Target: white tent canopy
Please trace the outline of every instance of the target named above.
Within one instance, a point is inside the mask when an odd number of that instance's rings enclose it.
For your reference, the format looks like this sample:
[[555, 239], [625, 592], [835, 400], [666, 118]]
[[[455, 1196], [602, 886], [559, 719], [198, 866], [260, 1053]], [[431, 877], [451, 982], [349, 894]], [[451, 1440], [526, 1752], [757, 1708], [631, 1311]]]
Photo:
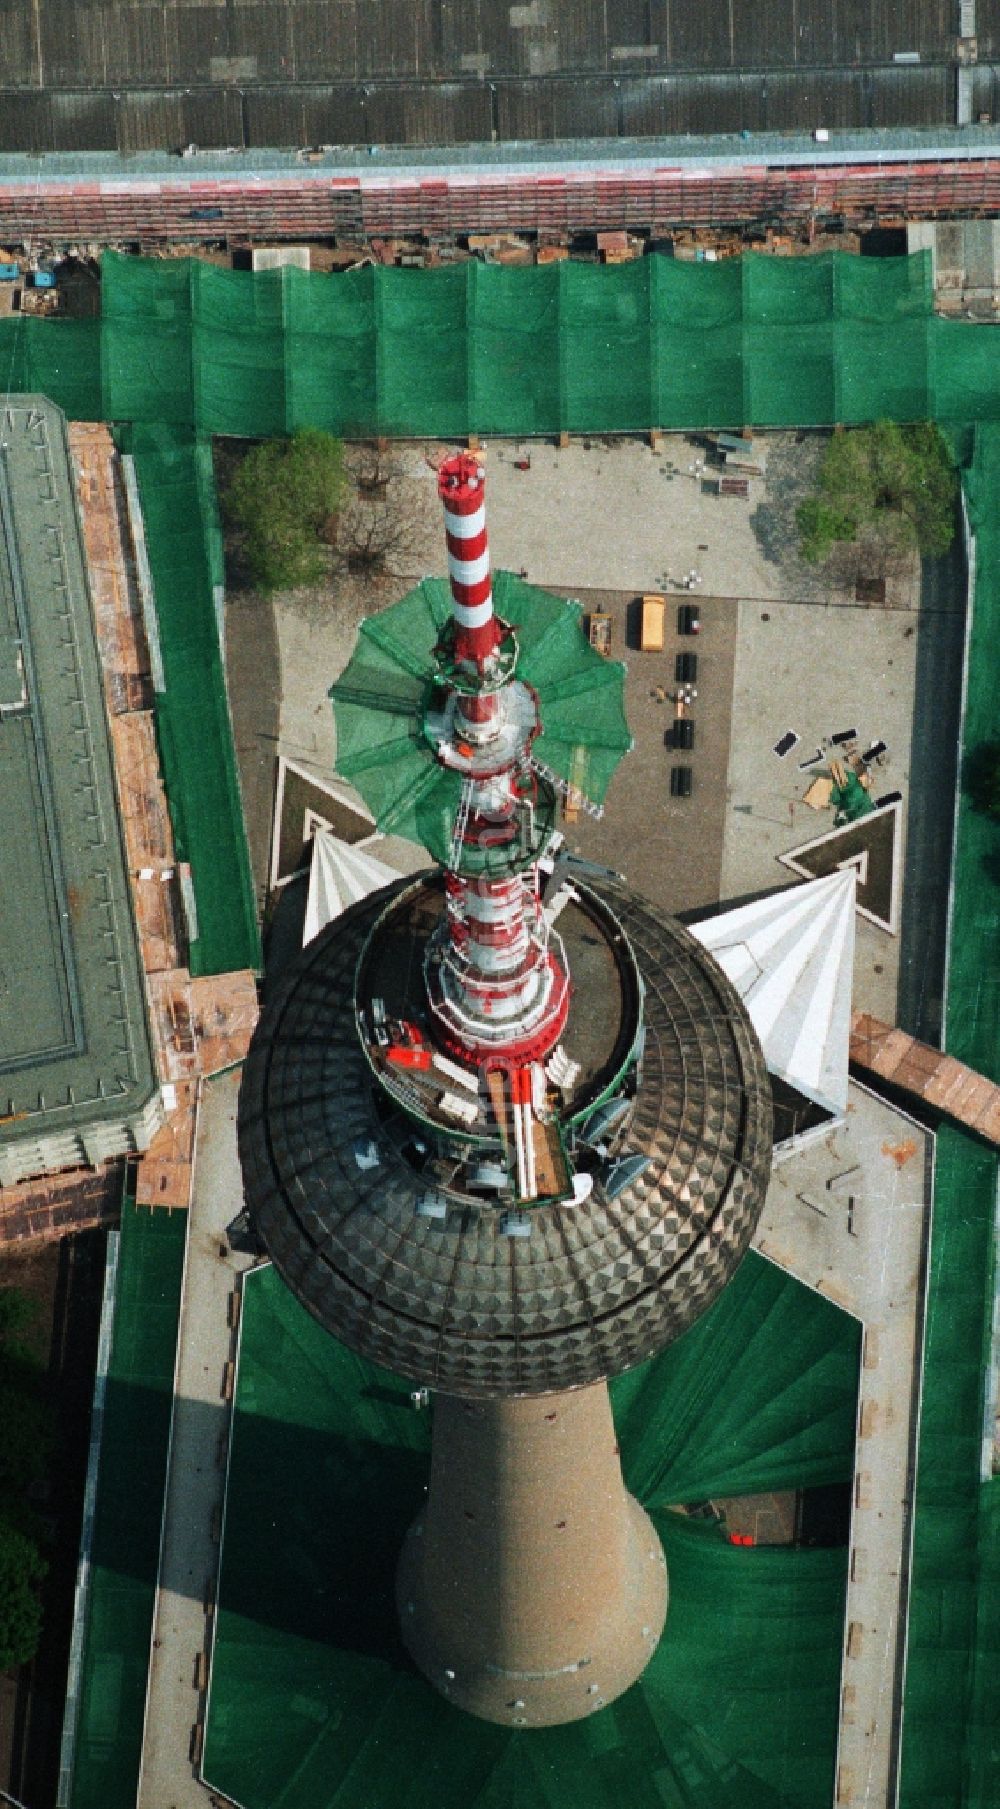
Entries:
[[346, 843], [325, 829], [317, 829], [314, 834], [303, 936], [303, 945], [310, 941], [330, 922], [354, 903], [398, 879], [399, 872], [377, 858], [365, 848]]
[[856, 872], [851, 868], [775, 893], [691, 926], [693, 934], [714, 956], [742, 997], [763, 1047], [769, 1070], [820, 1106], [839, 1116], [846, 1110], [854, 944]]

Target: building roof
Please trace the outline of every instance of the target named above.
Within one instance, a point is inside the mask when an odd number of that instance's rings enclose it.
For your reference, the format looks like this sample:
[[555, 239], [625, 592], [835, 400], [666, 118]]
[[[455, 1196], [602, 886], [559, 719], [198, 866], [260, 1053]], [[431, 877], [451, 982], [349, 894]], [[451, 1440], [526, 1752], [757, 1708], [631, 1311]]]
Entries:
[[692, 926], [692, 933], [715, 957], [742, 997], [761, 1042], [769, 1070], [824, 1108], [838, 1115], [846, 1110], [854, 944], [855, 870], [849, 869], [791, 888], [783, 889]]
[[[271, 0], [233, 7], [104, 0], [82, 10], [67, 0], [12, 0], [5, 17], [0, 149], [40, 151], [119, 149], [125, 153], [183, 145], [428, 144], [797, 128], [804, 122], [853, 127], [954, 123], [958, 27], [952, 0], [922, 0], [917, 8], [832, 9], [820, 0], [732, 9], [683, 0], [651, 9], [628, 0], [601, 9], [579, 0], [512, 6], [505, 0], [479, 0], [443, 11], [427, 0]], [[971, 70], [974, 118], [987, 101], [1000, 41], [997, 0], [979, 0], [975, 20], [978, 63]]]
[[[6, 400], [0, 453], [0, 735], [4, 775], [0, 796], [0, 844], [4, 851], [4, 908], [0, 916], [0, 1148], [70, 1136], [66, 1155], [82, 1159], [71, 1137], [100, 1125], [131, 1119], [151, 1101], [156, 1089], [129, 888], [122, 847], [99, 660], [79, 536], [62, 414], [43, 398], [28, 396]], [[47, 1157], [22, 1172], [64, 1165]], [[10, 1156], [0, 1168], [5, 1179], [14, 1179]]]
[[728, 1289], [685, 1338], [612, 1389], [625, 1472], [665, 1543], [672, 1594], [666, 1632], [646, 1674], [631, 1692], [591, 1719], [558, 1729], [502, 1729], [452, 1708], [406, 1661], [396, 1630], [391, 1581], [406, 1525], [423, 1502], [430, 1414], [411, 1411], [404, 1383], [366, 1365], [313, 1324], [270, 1268], [253, 1272], [246, 1284], [202, 1778], [248, 1809], [356, 1809], [360, 1803], [424, 1809], [607, 1809], [614, 1804], [825, 1805], [832, 1793], [846, 1552], [832, 1548], [735, 1548], [710, 1524], [669, 1511], [671, 1503], [844, 1478], [849, 1474], [856, 1408], [858, 1327], [837, 1308], [751, 1253]]

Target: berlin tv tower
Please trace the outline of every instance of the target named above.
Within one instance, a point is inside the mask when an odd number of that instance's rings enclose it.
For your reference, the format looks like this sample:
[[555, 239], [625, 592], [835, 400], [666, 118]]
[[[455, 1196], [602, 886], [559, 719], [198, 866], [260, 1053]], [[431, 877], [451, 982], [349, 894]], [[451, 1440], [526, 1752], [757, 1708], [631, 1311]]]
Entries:
[[577, 609], [503, 572], [490, 577], [483, 467], [461, 453], [440, 466], [451, 588], [433, 579], [363, 626], [352, 662], [334, 688], [339, 770], [357, 786], [380, 826], [424, 843], [437, 864], [357, 903], [308, 946], [263, 1015], [246, 1064], [240, 1104], [240, 1144], [249, 1216], [277, 1268], [304, 1305], [345, 1345], [434, 1393], [428, 1497], [404, 1544], [396, 1579], [401, 1636], [417, 1667], [458, 1708], [506, 1725], [530, 1727], [576, 1720], [604, 1707], [640, 1676], [665, 1626], [668, 1588], [663, 1552], [650, 1520], [624, 1487], [606, 1379], [654, 1355], [708, 1307], [743, 1257], [763, 1202], [771, 1151], [771, 1090], [763, 1056], [743, 1006], [716, 962], [676, 921], [633, 895], [615, 876], [566, 857], [555, 823], [560, 789], [599, 807], [616, 762], [629, 745], [622, 709], [623, 670], [588, 647]]

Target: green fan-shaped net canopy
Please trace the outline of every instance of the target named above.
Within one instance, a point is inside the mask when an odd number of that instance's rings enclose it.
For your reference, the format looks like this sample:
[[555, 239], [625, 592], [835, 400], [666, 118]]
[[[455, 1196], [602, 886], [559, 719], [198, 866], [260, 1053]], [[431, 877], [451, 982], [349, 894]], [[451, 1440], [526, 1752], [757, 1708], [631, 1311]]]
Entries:
[[[338, 739], [337, 769], [355, 785], [382, 831], [397, 833], [424, 846], [437, 861], [448, 861], [462, 780], [439, 764], [422, 727], [429, 691], [440, 669], [435, 649], [452, 612], [448, 581], [427, 578], [397, 604], [362, 623], [356, 649], [342, 676], [332, 688]], [[494, 574], [494, 602], [498, 615], [515, 629], [518, 649], [515, 676], [537, 692], [542, 729], [532, 749], [539, 762], [600, 806], [619, 760], [632, 746], [624, 711], [624, 666], [595, 652], [581, 631], [579, 604], [562, 600], [503, 571]]]

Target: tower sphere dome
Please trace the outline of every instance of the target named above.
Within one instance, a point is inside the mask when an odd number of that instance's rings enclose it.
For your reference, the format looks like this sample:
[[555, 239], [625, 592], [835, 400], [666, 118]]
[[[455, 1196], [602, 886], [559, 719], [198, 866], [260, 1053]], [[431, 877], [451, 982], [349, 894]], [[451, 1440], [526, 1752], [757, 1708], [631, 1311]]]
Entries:
[[558, 924], [576, 985], [563, 1043], [580, 1072], [564, 1095], [560, 1123], [576, 1170], [572, 1194], [514, 1211], [499, 1188], [499, 1141], [435, 1108], [406, 1075], [383, 1061], [370, 1027], [382, 1013], [405, 1023], [446, 906], [440, 876], [430, 873], [362, 900], [308, 946], [263, 1015], [245, 1069], [240, 1108], [240, 1141], [248, 1206], [257, 1231], [289, 1286], [327, 1329], [356, 1352], [420, 1384], [467, 1398], [540, 1393], [581, 1386], [640, 1363], [683, 1332], [722, 1289], [748, 1246], [764, 1197], [771, 1147], [771, 1089], [760, 1046], [741, 1002], [716, 962], [681, 925], [607, 878], [574, 878]]

